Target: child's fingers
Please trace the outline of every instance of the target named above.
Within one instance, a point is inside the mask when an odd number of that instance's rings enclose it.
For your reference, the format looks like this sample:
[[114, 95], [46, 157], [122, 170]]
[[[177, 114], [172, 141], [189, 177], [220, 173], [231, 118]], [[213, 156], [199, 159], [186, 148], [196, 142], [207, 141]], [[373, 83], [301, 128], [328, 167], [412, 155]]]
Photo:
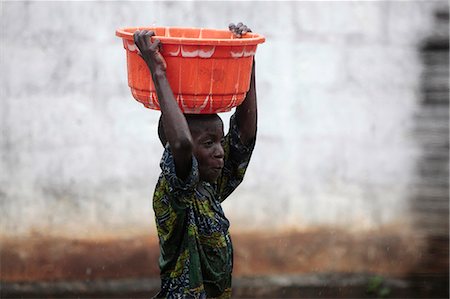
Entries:
[[154, 31], [144, 31], [146, 36], [149, 37], [154, 36], [155, 35]]
[[251, 32], [253, 31], [241, 22], [240, 22], [235, 25], [234, 23], [230, 23], [228, 27], [231, 32], [237, 37], [239, 38], [246, 34], [247, 32]]
[[156, 34], [152, 31], [146, 31], [143, 38], [144, 40], [144, 44], [145, 42], [146, 47], [151, 48], [152, 44], [151, 39], [151, 37], [155, 35]]
[[133, 39], [135, 44], [138, 45], [139, 41], [139, 37], [140, 31], [135, 31], [133, 35]]
[[147, 31], [143, 30], [145, 31], [137, 31], [133, 34], [133, 38], [136, 45], [139, 47], [143, 45], [145, 45], [145, 35]]
[[240, 37], [240, 32], [238, 31], [239, 29], [234, 23], [230, 23], [229, 28], [229, 29], [235, 36]]
[[153, 51], [161, 50], [162, 47], [161, 42], [159, 39], [155, 39], [153, 43], [151, 44], [150, 49]]
[[145, 42], [145, 33], [146, 32], [138, 31], [133, 34], [133, 36], [134, 42], [138, 49], [138, 54], [139, 54], [147, 48], [147, 46]]
[[158, 51], [161, 52], [163, 51], [163, 47], [161, 42], [160, 41], [159, 39], [158, 41]]

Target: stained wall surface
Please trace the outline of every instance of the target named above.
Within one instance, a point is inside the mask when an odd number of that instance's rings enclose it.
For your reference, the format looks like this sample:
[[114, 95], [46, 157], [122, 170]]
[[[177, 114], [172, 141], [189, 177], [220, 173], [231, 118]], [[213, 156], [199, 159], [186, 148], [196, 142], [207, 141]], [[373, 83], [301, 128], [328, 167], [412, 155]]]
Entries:
[[[87, 238], [101, 236], [127, 236], [156, 233], [151, 202], [153, 189], [159, 174], [159, 162], [162, 152], [156, 133], [159, 112], [146, 109], [133, 99], [127, 85], [125, 52], [114, 31], [120, 27], [149, 25], [224, 28], [231, 22], [243, 21], [256, 32], [265, 35], [267, 41], [259, 47], [256, 54], [259, 113], [258, 141], [245, 181], [223, 206], [234, 231], [284, 230], [289, 229], [306, 230], [330, 225], [351, 232], [390, 226], [409, 231], [413, 220], [410, 203], [410, 190], [416, 179], [416, 166], [422, 151], [412, 132], [420, 101], [420, 80], [423, 67], [418, 52], [419, 43], [433, 30], [433, 11], [445, 1], [304, 2], [1, 2], [1, 57], [0, 224], [2, 237], [37, 235]], [[226, 125], [230, 113], [222, 115]]]

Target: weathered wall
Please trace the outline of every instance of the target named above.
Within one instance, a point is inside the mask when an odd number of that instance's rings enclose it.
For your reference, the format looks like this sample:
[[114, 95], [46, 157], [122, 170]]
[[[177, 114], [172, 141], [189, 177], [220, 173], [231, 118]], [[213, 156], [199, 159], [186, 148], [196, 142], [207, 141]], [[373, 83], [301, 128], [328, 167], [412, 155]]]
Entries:
[[[419, 48], [421, 41], [433, 31], [433, 9], [447, 5], [445, 1], [353, 2], [1, 2], [1, 64], [0, 152], [0, 236], [2, 240], [3, 280], [88, 277], [94, 272], [100, 277], [155, 275], [157, 251], [151, 197], [159, 172], [159, 161], [162, 150], [156, 135], [158, 112], [148, 110], [133, 100], [127, 86], [125, 53], [120, 40], [114, 34], [116, 28], [127, 26], [161, 25], [224, 28], [230, 22], [245, 21], [254, 31], [266, 35], [266, 41], [257, 51], [257, 83], [259, 106], [258, 142], [244, 183], [223, 206], [235, 232], [295, 229], [306, 233], [300, 236], [269, 233], [270, 242], [265, 236], [238, 234], [236, 247], [237, 273], [250, 274], [259, 272], [249, 253], [255, 245], [261, 244], [264, 272], [363, 271], [400, 274], [408, 271], [420, 255], [420, 240], [409, 238], [416, 218], [411, 200], [417, 180], [417, 166], [422, 156], [423, 146], [414, 134], [421, 101], [421, 76], [423, 69]], [[107, 240], [134, 237], [134, 241], [111, 243]], [[283, 267], [287, 255], [291, 262], [289, 270]], [[331, 226], [338, 229], [324, 232], [319, 228]], [[226, 124], [230, 113], [222, 115]], [[62, 264], [73, 270], [58, 268]]]
[[245, 182], [224, 207], [235, 229], [302, 228], [320, 225], [335, 225], [349, 229], [375, 228], [387, 224], [406, 224], [410, 219], [407, 193], [417, 157], [418, 147], [411, 135], [413, 116], [419, 101], [418, 89], [421, 70], [417, 45], [432, 27], [432, 10], [439, 2], [411, 2], [122, 2], [2, 2], [2, 11], [1, 153], [0, 196], [2, 235], [26, 234], [32, 231], [55, 234], [84, 236], [101, 232], [115, 235], [154, 230], [150, 197], [159, 172], [158, 163], [162, 151], [155, 134], [159, 113], [145, 109], [133, 100], [126, 84], [125, 54], [119, 39], [114, 36], [115, 29], [122, 26], [143, 25], [197, 26], [223, 28], [231, 21], [243, 20], [268, 39], [257, 51], [257, 80], [260, 112], [258, 144]]

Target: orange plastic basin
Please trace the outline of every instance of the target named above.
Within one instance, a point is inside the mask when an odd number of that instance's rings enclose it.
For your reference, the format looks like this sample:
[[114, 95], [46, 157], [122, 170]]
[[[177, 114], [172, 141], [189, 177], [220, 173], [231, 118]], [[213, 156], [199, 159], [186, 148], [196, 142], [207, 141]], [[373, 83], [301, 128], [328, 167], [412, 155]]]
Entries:
[[201, 114], [225, 112], [242, 103], [249, 88], [252, 63], [258, 44], [263, 43], [266, 39], [259, 34], [249, 33], [240, 38], [235, 38], [230, 31], [213, 29], [172, 27], [133, 27], [116, 30], [116, 35], [122, 38], [127, 57], [128, 81], [133, 97], [150, 109], [160, 109], [154, 85], [147, 66], [144, 61], [138, 54], [138, 50], [134, 43], [133, 34], [136, 30], [151, 30], [155, 32], [153, 39], [157, 38], [161, 40], [162, 46], [161, 52], [167, 63], [167, 76], [175, 97], [183, 113]]

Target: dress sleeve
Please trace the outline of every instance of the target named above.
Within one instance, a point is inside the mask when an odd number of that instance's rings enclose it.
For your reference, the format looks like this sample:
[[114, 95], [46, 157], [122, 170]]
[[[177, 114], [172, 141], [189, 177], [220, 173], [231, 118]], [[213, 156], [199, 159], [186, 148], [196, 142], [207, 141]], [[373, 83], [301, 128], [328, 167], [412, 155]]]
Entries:
[[176, 174], [174, 158], [168, 145], [167, 145], [163, 154], [160, 164], [161, 169], [162, 173], [168, 184], [169, 192], [174, 195], [178, 197], [181, 195], [192, 192], [199, 181], [199, 176], [198, 163], [195, 157], [192, 155], [192, 166], [188, 176], [185, 180], [178, 178]]
[[219, 201], [221, 202], [227, 198], [237, 187], [242, 182], [252, 154], [255, 144], [256, 138], [251, 141], [248, 145], [244, 145], [240, 139], [238, 126], [235, 120], [235, 114], [230, 119], [230, 130], [225, 138], [224, 149], [225, 154], [224, 161], [224, 166], [221, 177], [217, 180], [219, 194], [220, 196]]

